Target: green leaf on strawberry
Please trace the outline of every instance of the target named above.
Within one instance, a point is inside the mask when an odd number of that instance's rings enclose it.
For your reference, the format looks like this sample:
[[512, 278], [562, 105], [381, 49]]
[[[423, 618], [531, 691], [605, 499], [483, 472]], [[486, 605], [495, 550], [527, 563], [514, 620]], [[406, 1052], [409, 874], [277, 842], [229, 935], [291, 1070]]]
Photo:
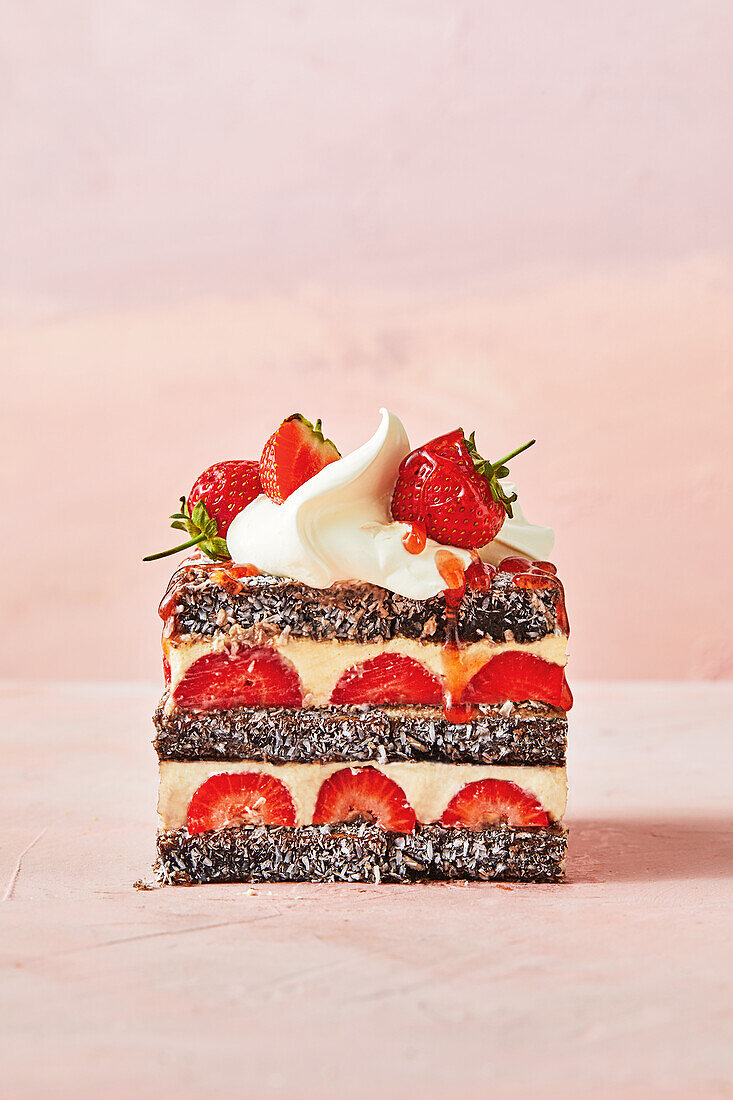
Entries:
[[181, 510], [170, 517], [173, 521], [170, 526], [175, 529], [186, 531], [189, 535], [188, 541], [163, 552], [146, 556], [143, 560], [148, 561], [156, 560], [177, 553], [197, 545], [211, 560], [225, 560], [231, 558], [225, 540], [218, 536], [218, 525], [216, 519], [209, 516], [206, 507], [202, 501], [197, 501], [192, 510], [183, 495], [180, 499]]
[[213, 537], [209, 539], [207, 544], [210, 548], [210, 550], [205, 551], [211, 556], [221, 560], [230, 559], [230, 555], [225, 540], [217, 537]]
[[533, 445], [537, 441], [533, 439], [506, 455], [495, 463], [483, 458], [478, 452], [475, 441], [475, 431], [469, 436], [465, 438], [465, 443], [474, 465], [475, 470], [486, 479], [492, 498], [498, 503], [502, 505], [509, 518], [513, 517], [512, 505], [518, 498], [516, 492], [508, 495], [499, 480], [506, 477], [510, 474], [507, 462]]

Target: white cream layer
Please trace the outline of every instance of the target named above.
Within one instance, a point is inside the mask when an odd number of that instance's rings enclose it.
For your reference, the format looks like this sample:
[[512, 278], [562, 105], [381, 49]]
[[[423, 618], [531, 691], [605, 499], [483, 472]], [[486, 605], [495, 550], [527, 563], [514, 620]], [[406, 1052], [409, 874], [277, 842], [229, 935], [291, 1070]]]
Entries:
[[439, 820], [449, 801], [466, 783], [487, 778], [502, 779], [515, 783], [536, 797], [553, 821], [561, 820], [565, 810], [567, 797], [566, 770], [561, 767], [543, 767], [454, 764], [423, 762], [375, 764], [341, 763], [317, 764], [293, 763], [280, 765], [258, 762], [185, 761], [160, 762], [160, 780], [158, 809], [161, 829], [177, 829], [185, 825], [189, 802], [200, 785], [211, 776], [219, 773], [263, 772], [279, 779], [288, 787], [294, 802], [298, 825], [311, 824], [319, 788], [324, 780], [335, 771], [345, 767], [373, 766], [395, 781], [402, 788], [420, 823], [427, 823]]
[[[318, 641], [290, 635], [281, 642], [277, 637], [265, 643], [292, 663], [298, 673], [307, 706], [322, 706], [328, 703], [335, 684], [345, 671], [355, 665], [385, 653], [398, 653], [420, 662], [439, 678], [443, 672], [443, 646], [439, 643], [422, 642], [415, 639], [397, 638], [370, 643], [335, 640]], [[459, 652], [466, 682], [490, 659], [504, 652], [520, 651], [564, 667], [567, 662], [567, 637], [563, 635], [550, 635], [531, 643], [480, 641], [466, 645]], [[211, 653], [235, 652], [237, 644], [229, 634], [222, 633], [205, 640], [174, 643], [164, 637], [163, 648], [171, 669], [171, 695], [194, 660]]]
[[[521, 556], [536, 560], [547, 560], [554, 546], [554, 531], [550, 528], [530, 524], [526, 519], [518, 502], [513, 502], [513, 517], [505, 519], [498, 536], [479, 551], [481, 559], [498, 566], [505, 557]], [[515, 491], [515, 486], [508, 482], [503, 482], [507, 494]]]

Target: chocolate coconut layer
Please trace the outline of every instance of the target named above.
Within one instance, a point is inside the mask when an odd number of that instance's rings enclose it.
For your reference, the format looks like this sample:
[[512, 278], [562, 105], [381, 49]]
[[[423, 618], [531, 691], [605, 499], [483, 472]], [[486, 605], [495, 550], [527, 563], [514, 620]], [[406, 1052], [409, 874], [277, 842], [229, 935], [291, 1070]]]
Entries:
[[386, 833], [374, 824], [331, 824], [292, 828], [257, 826], [242, 826], [190, 836], [186, 829], [159, 834], [155, 871], [161, 883], [176, 885], [240, 882], [305, 881], [322, 882], [412, 882], [455, 879], [480, 880], [510, 880], [526, 882], [556, 882], [562, 878], [568, 836], [561, 826], [522, 828], [499, 825], [478, 832], [435, 825], [418, 826], [414, 834]]
[[484, 763], [538, 765], [564, 765], [568, 722], [564, 713], [539, 702], [478, 707], [474, 720], [462, 725], [446, 721], [441, 708], [425, 706], [384, 707], [366, 706], [292, 709], [278, 708], [240, 708], [196, 713], [177, 711], [166, 715], [163, 699], [154, 716], [156, 735], [154, 742], [160, 760], [259, 760], [280, 764], [289, 762], [392, 761], [431, 760], [452, 763]]
[[[443, 641], [445, 636], [445, 604], [442, 595], [424, 601], [412, 600], [375, 586], [356, 582], [339, 583], [325, 590], [311, 588], [296, 581], [263, 575], [232, 580], [223, 567], [217, 570], [194, 564], [182, 567], [172, 578], [167, 601], [173, 616], [172, 631], [173, 635], [203, 635], [260, 629], [276, 635], [287, 629], [293, 635], [310, 637], [316, 640], [337, 639], [366, 642], [397, 637]], [[487, 639], [499, 642], [513, 640], [522, 643], [535, 641], [557, 631], [558, 589], [535, 591], [515, 587], [511, 574], [498, 573], [487, 593], [467, 589], [459, 610], [459, 638], [466, 643]]]

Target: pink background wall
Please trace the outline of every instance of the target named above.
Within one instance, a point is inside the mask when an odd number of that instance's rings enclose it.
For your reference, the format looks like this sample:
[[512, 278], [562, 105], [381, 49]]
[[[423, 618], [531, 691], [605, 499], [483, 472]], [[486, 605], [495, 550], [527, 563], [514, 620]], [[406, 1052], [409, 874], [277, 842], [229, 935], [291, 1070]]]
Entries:
[[733, 152], [729, 138], [733, 13], [729, 0], [595, 3], [389, 2], [236, 3], [231, 0], [70, 0], [56, 6], [30, 0], [7, 9], [1, 50], [0, 299], [1, 421], [4, 523], [3, 675], [24, 677], [155, 678], [159, 667], [156, 607], [170, 571], [165, 563], [142, 567], [140, 555], [168, 544], [167, 515], [204, 465], [224, 457], [255, 457], [272, 426], [294, 409], [321, 416], [343, 450], [372, 434], [380, 403], [401, 414], [415, 444], [460, 422], [494, 455], [535, 434], [539, 445], [515, 467], [526, 513], [558, 530], [557, 553], [574, 625], [572, 668], [575, 677], [721, 677], [733, 672], [730, 492], [733, 318]]

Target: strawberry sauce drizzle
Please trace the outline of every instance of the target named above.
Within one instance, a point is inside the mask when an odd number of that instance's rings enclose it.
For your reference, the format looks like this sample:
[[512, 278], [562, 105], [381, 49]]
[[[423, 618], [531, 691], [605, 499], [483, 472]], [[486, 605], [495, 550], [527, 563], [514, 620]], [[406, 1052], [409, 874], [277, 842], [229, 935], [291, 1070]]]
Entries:
[[158, 613], [161, 619], [165, 622], [174, 612], [178, 598], [178, 592], [177, 587], [173, 583], [174, 575], [163, 598], [159, 604]]
[[531, 562], [527, 559], [519, 558], [505, 558], [498, 567], [501, 571], [514, 573], [513, 582], [516, 587], [531, 591], [554, 590], [556, 595], [555, 604], [556, 619], [558, 630], [567, 636], [571, 633], [566, 609], [564, 587], [557, 574], [557, 567], [549, 561], [537, 561]]
[[445, 603], [445, 636], [442, 652], [443, 678], [443, 707], [445, 718], [455, 724], [463, 724], [471, 721], [477, 711], [473, 705], [461, 705], [461, 699], [468, 681], [468, 675], [462, 659], [458, 625], [458, 611], [465, 593], [467, 572], [458, 558], [450, 551], [442, 549], [435, 553], [435, 564], [447, 587], [443, 592]]
[[216, 563], [218, 567], [211, 570], [212, 579], [231, 595], [238, 595], [245, 586], [239, 578], [259, 575], [259, 570], [251, 564], [236, 565], [232, 563]]
[[466, 571], [466, 579], [469, 586], [475, 592], [487, 592], [491, 587], [492, 582], [498, 571], [496, 567], [482, 560], [477, 551], [471, 551], [472, 561]]
[[174, 615], [179, 595], [177, 582], [180, 575], [184, 570], [192, 567], [210, 574], [213, 581], [232, 595], [237, 595], [245, 587], [239, 578], [257, 576], [260, 572], [254, 565], [247, 563], [239, 565], [229, 561], [212, 560], [208, 561], [189, 560], [183, 562], [172, 575], [165, 594], [158, 608], [158, 614], [165, 624]]
[[402, 542], [408, 552], [414, 555], [421, 553], [425, 548], [427, 538], [425, 525], [417, 521], [409, 522], [410, 530], [404, 533], [402, 537]]

